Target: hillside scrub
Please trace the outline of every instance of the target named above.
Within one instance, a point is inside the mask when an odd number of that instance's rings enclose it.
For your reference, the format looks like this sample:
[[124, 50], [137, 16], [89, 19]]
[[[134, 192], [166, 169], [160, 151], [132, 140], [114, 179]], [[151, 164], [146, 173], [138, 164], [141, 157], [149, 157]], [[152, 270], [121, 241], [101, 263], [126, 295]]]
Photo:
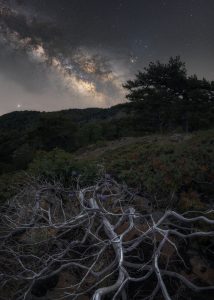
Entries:
[[[106, 171], [127, 184], [139, 190], [139, 193], [150, 195], [152, 201], [159, 205], [177, 207], [177, 209], [197, 209], [206, 208], [212, 205], [212, 201], [214, 193], [213, 185], [214, 177], [213, 169], [214, 169], [213, 159], [214, 151], [214, 130], [203, 131], [190, 135], [155, 135], [146, 137], [141, 140], [136, 140], [135, 144], [133, 141], [129, 144], [120, 146], [120, 142], [118, 142], [118, 148], [114, 145], [112, 150], [107, 146], [105, 152], [103, 148], [99, 156], [99, 149], [91, 151], [85, 152], [88, 159], [92, 156], [92, 161], [97, 162], [102, 161], [106, 169]], [[95, 151], [97, 158], [92, 154]]]
[[[45, 178], [52, 182], [60, 181], [66, 186], [72, 185], [78, 177], [81, 184], [93, 184], [99, 175], [100, 171], [100, 164], [110, 174], [119, 180], [136, 189], [140, 195], [148, 195], [152, 202], [165, 207], [170, 204], [174, 208], [181, 210], [190, 209], [205, 209], [211, 205], [214, 193], [213, 186], [214, 177], [213, 170], [214, 134], [213, 130], [209, 130], [187, 135], [183, 134], [175, 135], [152, 135], [141, 138], [132, 138], [111, 142], [99, 143], [87, 148], [83, 148], [75, 153], [68, 153], [60, 149], [55, 149], [49, 152], [41, 151], [37, 153], [32, 163], [28, 167], [27, 172], [33, 176], [39, 178]], [[17, 172], [13, 174], [3, 175], [0, 178], [1, 191], [0, 198], [2, 203], [8, 199], [8, 195], [14, 195], [15, 189], [11, 187], [22, 185], [23, 172]]]

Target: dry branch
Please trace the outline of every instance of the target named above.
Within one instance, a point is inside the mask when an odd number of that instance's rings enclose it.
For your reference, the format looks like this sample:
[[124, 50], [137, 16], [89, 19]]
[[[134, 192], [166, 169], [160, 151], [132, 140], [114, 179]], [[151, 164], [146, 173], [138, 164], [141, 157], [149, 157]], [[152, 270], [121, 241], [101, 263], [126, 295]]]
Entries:
[[189, 290], [196, 293], [203, 291], [214, 292], [214, 281], [205, 282], [199, 276], [192, 279], [188, 275], [191, 271], [184, 253], [183, 249], [188, 249], [188, 243], [192, 241], [206, 239], [212, 243], [214, 220], [200, 212], [196, 217], [194, 212], [187, 212], [183, 215], [171, 210], [164, 212], [144, 213], [135, 210], [135, 195], [124, 186], [108, 177], [103, 177], [96, 185], [80, 189], [73, 190], [65, 189], [60, 185], [40, 184], [36, 182], [28, 186], [2, 209], [1, 217], [0, 238], [1, 243], [0, 250], [0, 286], [2, 299], [21, 300], [34, 299], [32, 295], [39, 296], [47, 295], [54, 299], [91, 299], [95, 300], [108, 299], [134, 299], [135, 295], [139, 294], [141, 299], [171, 299], [182, 290], [184, 294]]

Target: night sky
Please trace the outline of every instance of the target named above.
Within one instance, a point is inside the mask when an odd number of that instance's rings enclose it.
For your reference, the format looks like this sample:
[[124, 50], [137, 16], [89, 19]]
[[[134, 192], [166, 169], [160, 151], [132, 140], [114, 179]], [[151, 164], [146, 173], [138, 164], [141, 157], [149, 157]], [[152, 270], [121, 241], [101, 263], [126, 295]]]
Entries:
[[14, 110], [41, 110], [51, 111], [69, 108], [100, 107], [106, 107], [126, 101], [122, 84], [128, 79], [132, 79], [135, 73], [147, 66], [149, 62], [159, 60], [165, 62], [172, 56], [180, 55], [186, 63], [189, 75], [195, 73], [201, 78], [214, 79], [214, 0], [10, 0], [0, 0], [0, 115]]

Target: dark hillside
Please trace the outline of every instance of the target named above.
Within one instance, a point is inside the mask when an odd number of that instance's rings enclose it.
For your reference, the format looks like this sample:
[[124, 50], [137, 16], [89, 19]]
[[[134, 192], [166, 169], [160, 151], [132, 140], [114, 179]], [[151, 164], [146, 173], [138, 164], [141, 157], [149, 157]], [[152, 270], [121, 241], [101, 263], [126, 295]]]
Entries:
[[[186, 121], [181, 118], [176, 120], [173, 114], [168, 116], [168, 123], [163, 123], [161, 127], [159, 122], [156, 118], [156, 113], [154, 109], [142, 102], [132, 102], [114, 106], [106, 109], [93, 108], [85, 109], [73, 109], [56, 112], [37, 112], [31, 111], [15, 112], [4, 115], [0, 117], [0, 158], [1, 174], [7, 172], [23, 169], [30, 163], [38, 150], [49, 151], [55, 148], [59, 148], [69, 152], [73, 152], [81, 148], [86, 147], [92, 144], [115, 140], [126, 137], [141, 137], [150, 134], [161, 133], [186, 132]], [[188, 130], [191, 132], [199, 129], [206, 129], [213, 128], [213, 116], [212, 109], [206, 107], [205, 111], [199, 110], [194, 112], [189, 118]]]

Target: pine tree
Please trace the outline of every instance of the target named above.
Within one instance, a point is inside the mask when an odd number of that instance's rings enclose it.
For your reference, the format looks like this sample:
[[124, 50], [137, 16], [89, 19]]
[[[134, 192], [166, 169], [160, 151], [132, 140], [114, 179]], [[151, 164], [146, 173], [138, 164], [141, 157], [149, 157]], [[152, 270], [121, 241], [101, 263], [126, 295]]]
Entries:
[[[158, 61], [155, 63], [150, 63], [148, 68], [145, 68], [143, 72], [138, 73], [135, 80], [129, 80], [123, 87], [128, 90], [127, 98], [128, 100], [138, 104], [146, 117], [148, 121], [148, 114], [153, 128], [159, 129], [161, 132], [165, 129], [170, 129], [171, 127], [180, 126], [186, 131], [192, 130], [209, 126], [213, 119], [210, 114], [214, 106], [214, 83], [210, 82], [205, 79], [199, 80], [196, 75], [188, 77], [185, 65], [178, 56], [174, 58], [170, 58], [168, 63], [164, 64]], [[210, 118], [206, 119], [206, 114], [210, 116]]]

